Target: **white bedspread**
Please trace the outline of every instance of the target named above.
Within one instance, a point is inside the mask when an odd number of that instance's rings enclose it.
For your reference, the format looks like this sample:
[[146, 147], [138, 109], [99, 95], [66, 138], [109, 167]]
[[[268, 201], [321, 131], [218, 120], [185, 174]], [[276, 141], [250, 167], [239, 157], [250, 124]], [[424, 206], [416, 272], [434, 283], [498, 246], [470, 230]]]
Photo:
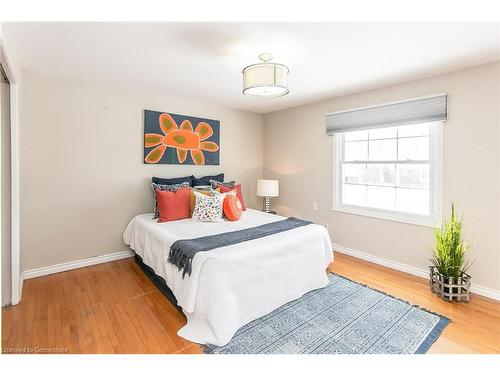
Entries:
[[190, 219], [161, 223], [151, 219], [152, 214], [137, 215], [128, 225], [123, 236], [124, 242], [132, 248], [155, 273], [163, 278], [176, 297], [187, 318], [187, 324], [179, 330], [178, 335], [198, 343], [222, 346], [229, 342], [238, 329], [249, 322], [264, 315], [312, 290], [326, 286], [328, 282], [325, 270], [334, 258], [328, 231], [322, 226], [313, 224], [261, 238], [196, 254], [193, 260], [191, 276], [186, 275], [184, 279], [175, 266], [167, 262], [170, 245], [177, 240], [193, 238], [247, 228], [285, 219], [283, 217], [248, 209], [239, 221], [233, 222], [203, 223]]

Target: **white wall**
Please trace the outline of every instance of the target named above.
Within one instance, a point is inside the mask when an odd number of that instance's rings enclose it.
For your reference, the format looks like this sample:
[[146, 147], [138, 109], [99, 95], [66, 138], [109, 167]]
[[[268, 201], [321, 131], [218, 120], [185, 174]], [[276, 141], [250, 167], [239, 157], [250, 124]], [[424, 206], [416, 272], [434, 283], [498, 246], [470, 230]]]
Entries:
[[[430, 255], [429, 247], [433, 242], [433, 232], [432, 228], [337, 212], [332, 211], [333, 168], [333, 137], [325, 136], [325, 113], [443, 92], [448, 92], [449, 108], [449, 119], [443, 130], [443, 211], [449, 213], [450, 202], [455, 201], [463, 214], [465, 225], [465, 236], [474, 243], [469, 256], [474, 262], [470, 270], [474, 283], [500, 291], [500, 123], [499, 119], [500, 97], [500, 62], [489, 64], [431, 78], [392, 86], [306, 105], [265, 115], [264, 172], [265, 178], [280, 179], [280, 197], [273, 203], [279, 213], [309, 218], [319, 223], [328, 223], [332, 241], [340, 245], [415, 267], [426, 269]], [[318, 202], [318, 210], [312, 210], [312, 202]]]
[[[263, 120], [261, 115], [221, 107], [202, 102], [148, 92], [133, 91], [40, 76], [24, 72], [24, 108], [21, 132], [21, 245], [23, 270], [27, 270], [124, 250], [122, 233], [132, 216], [152, 211], [152, 194], [149, 186], [152, 175], [169, 177], [192, 175], [199, 176], [224, 172], [228, 179], [241, 181], [246, 202], [251, 207], [260, 207], [260, 201], [255, 195], [256, 180], [262, 177], [263, 153]], [[143, 164], [143, 109], [171, 112], [221, 120], [221, 166], [149, 165]]]

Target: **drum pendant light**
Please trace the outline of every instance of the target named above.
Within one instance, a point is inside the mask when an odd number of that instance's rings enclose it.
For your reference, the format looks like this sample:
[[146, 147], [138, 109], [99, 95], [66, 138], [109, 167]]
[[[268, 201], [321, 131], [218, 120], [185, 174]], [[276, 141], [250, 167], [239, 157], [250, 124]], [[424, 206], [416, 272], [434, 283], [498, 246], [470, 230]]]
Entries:
[[287, 86], [287, 78], [289, 70], [286, 65], [271, 62], [273, 55], [268, 53], [262, 53], [258, 58], [263, 62], [247, 66], [243, 70], [243, 94], [253, 98], [274, 98], [283, 96], [289, 93]]

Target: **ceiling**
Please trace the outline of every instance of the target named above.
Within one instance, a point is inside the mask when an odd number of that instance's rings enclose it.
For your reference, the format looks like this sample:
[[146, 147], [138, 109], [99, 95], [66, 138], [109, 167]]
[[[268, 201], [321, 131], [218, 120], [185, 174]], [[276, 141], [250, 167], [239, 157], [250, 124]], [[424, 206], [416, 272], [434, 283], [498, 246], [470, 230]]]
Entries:
[[[208, 101], [225, 106], [261, 113], [266, 113], [332, 97], [439, 74], [500, 59], [500, 24], [489, 23], [9, 23], [4, 25], [16, 47], [21, 66], [28, 71], [40, 74], [162, 92], [171, 95]], [[289, 95], [275, 99], [252, 99], [242, 95], [242, 68], [258, 61], [257, 56], [263, 52], [269, 52], [275, 55], [274, 61], [289, 65]]]

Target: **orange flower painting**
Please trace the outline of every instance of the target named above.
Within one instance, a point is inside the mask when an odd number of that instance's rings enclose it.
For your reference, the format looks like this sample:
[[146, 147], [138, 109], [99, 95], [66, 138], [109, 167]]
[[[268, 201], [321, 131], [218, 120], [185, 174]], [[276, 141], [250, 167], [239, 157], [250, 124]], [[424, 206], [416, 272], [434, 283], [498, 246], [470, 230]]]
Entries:
[[145, 110], [145, 115], [144, 138], [144, 162], [148, 164], [183, 164], [206, 165], [219, 165], [219, 142], [220, 122], [215, 120], [204, 119], [193, 117]]

